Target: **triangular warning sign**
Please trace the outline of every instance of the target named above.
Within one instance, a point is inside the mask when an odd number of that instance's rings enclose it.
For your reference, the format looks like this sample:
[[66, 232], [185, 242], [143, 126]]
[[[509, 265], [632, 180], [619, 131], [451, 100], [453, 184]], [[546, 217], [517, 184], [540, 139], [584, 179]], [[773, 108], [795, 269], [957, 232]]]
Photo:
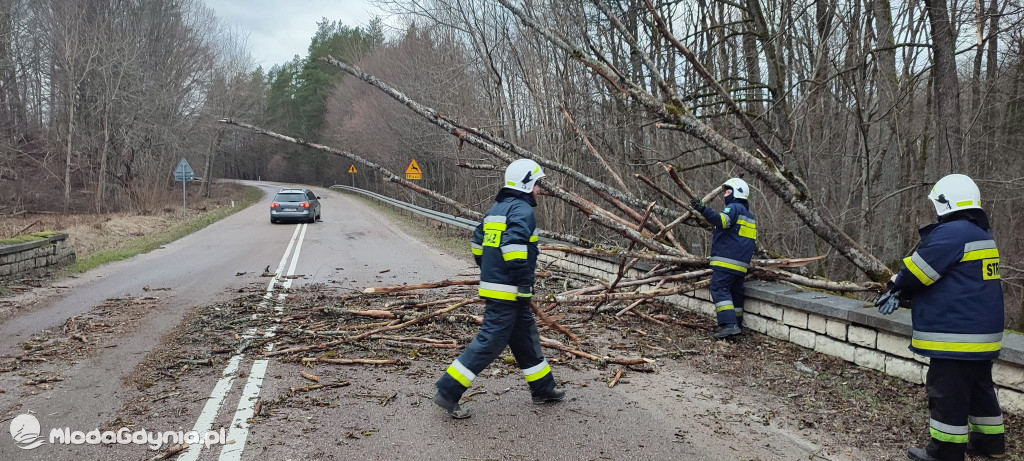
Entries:
[[353, 174], [357, 173], [357, 170], [354, 164], [352, 164], [348, 170], [348, 173]]
[[410, 163], [405, 172], [406, 178], [408, 180], [422, 180], [422, 171], [419, 166], [415, 159], [412, 159]]

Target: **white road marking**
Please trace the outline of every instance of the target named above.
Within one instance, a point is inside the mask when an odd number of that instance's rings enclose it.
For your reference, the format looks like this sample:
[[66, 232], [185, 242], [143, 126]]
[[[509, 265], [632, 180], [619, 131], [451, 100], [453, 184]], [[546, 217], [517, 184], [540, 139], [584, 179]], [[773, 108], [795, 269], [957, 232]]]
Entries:
[[[227, 393], [230, 389], [240, 361], [242, 357], [241, 355], [235, 355], [229, 361], [223, 372], [221, 377], [214, 387], [212, 392], [196, 422], [193, 430], [203, 434], [210, 430], [219, 411], [221, 405]], [[191, 445], [188, 450], [179, 457], [177, 461], [196, 461], [203, 446], [201, 443]]]
[[[296, 241], [296, 237], [300, 235], [300, 229], [302, 234], [300, 238], [304, 237], [306, 224], [302, 224], [295, 227], [295, 229], [284, 254], [269, 284], [268, 285], [267, 292], [264, 297], [264, 303], [270, 299], [278, 281], [281, 277], [288, 260]], [[261, 307], [265, 307], [265, 304], [261, 303]], [[301, 247], [301, 240], [300, 240], [299, 247]], [[296, 251], [296, 260], [298, 255]], [[292, 265], [294, 268], [294, 263]]]
[[[306, 229], [305, 225], [303, 225], [302, 231], [295, 249], [294, 257], [293, 257], [287, 274], [288, 278], [284, 281], [282, 290], [279, 295], [279, 300], [282, 304], [286, 296], [286, 291], [292, 286], [294, 279], [290, 277], [294, 275], [299, 255], [301, 251], [302, 243], [304, 240]], [[275, 311], [280, 314], [283, 310], [283, 306], [279, 304], [280, 305], [275, 306]]]
[[[202, 434], [211, 429], [232, 383], [243, 355], [238, 353], [230, 358], [221, 378], [216, 384], [193, 429]], [[271, 300], [291, 255], [290, 276], [294, 272], [307, 225], [302, 223], [295, 228], [275, 273], [268, 285], [264, 298], [259, 305], [261, 309], [266, 307]], [[229, 432], [228, 440], [238, 440], [236, 422], [239, 417], [245, 415], [244, 404], [257, 398], [268, 360], [256, 360], [254, 364], [245, 388]], [[247, 420], [252, 417], [254, 402], [251, 402], [243, 421], [245, 429], [241, 436], [241, 446], [237, 447], [237, 456], [228, 454], [228, 458], [224, 458], [227, 445], [222, 449], [221, 458], [226, 459], [240, 459], [248, 427]], [[204, 444], [192, 444], [177, 460], [181, 461], [197, 461]], [[245, 339], [252, 339], [256, 333], [256, 328], [249, 328], [241, 335]], [[291, 287], [291, 279], [287, 279], [282, 285], [283, 290]], [[277, 326], [267, 329], [270, 336]], [[258, 373], [258, 379], [252, 376]], [[256, 319], [260, 314], [253, 314]], [[291, 254], [294, 247], [295, 253]]]
[[[248, 433], [248, 419], [252, 417], [255, 403], [258, 399], [259, 394], [268, 364], [268, 360], [256, 360], [246, 383], [245, 388], [234, 417], [227, 439], [234, 442], [230, 445], [223, 445], [219, 459], [223, 461], [235, 461], [241, 459]], [[298, 238], [288, 271], [280, 293], [278, 302], [274, 307], [275, 313], [279, 314], [283, 312], [283, 301], [294, 280], [290, 277], [294, 275], [307, 227], [303, 223], [301, 233]], [[272, 337], [278, 326], [274, 325], [267, 329], [263, 337]], [[273, 342], [267, 344], [266, 349], [268, 353], [273, 347]]]
[[246, 443], [249, 425], [248, 420], [253, 417], [256, 403], [268, 364], [268, 360], [256, 360], [254, 362], [228, 433], [226, 439], [232, 443], [223, 445], [219, 459], [223, 461], [233, 461], [240, 460]]

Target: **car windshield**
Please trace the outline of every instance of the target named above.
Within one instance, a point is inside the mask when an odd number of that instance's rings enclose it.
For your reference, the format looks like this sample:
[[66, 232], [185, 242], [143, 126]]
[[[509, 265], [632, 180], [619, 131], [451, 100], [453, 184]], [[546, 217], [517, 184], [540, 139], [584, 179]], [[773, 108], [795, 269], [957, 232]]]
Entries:
[[306, 200], [305, 194], [300, 193], [278, 193], [274, 199], [275, 202], [301, 202]]

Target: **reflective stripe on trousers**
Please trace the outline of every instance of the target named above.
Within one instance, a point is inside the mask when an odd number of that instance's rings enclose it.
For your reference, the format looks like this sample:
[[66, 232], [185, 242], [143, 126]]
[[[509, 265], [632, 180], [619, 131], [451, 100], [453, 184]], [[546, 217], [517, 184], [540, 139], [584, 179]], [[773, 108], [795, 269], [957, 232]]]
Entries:
[[476, 374], [471, 371], [456, 358], [445, 372], [466, 388], [470, 387], [472, 381], [476, 378]]
[[522, 370], [522, 371], [527, 382], [534, 382], [550, 374], [551, 370], [546, 358], [539, 364]]
[[943, 423], [934, 419], [930, 419], [930, 428], [931, 437], [942, 442], [957, 443], [967, 444], [968, 440], [969, 427], [965, 425], [963, 426], [955, 426]]

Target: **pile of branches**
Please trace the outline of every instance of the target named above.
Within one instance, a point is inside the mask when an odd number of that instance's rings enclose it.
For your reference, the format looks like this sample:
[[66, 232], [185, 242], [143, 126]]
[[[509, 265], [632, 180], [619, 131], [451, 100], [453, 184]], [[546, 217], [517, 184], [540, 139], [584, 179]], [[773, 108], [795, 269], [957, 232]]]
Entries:
[[[404, 365], [406, 359], [426, 353], [456, 354], [472, 340], [482, 322], [483, 300], [475, 295], [477, 280], [446, 280], [437, 282], [413, 285], [371, 287], [360, 293], [333, 296], [320, 293], [298, 293], [289, 295], [286, 312], [280, 317], [251, 315], [251, 310], [259, 300], [254, 297], [217, 312], [217, 318], [228, 330], [237, 328], [240, 322], [257, 333], [232, 350], [236, 352], [261, 348], [266, 356], [288, 362], [345, 365]], [[590, 331], [596, 313], [609, 311], [595, 308], [571, 308], [563, 313], [551, 313], [554, 302], [544, 312], [538, 304], [531, 305], [538, 318], [542, 347], [557, 350], [569, 357], [583, 359], [598, 366], [614, 364], [648, 372], [655, 360], [648, 357], [601, 352], [600, 339]], [[619, 314], [665, 326], [671, 323], [701, 330], [711, 329], [712, 325], [680, 320], [668, 315], [637, 312]], [[577, 291], [587, 291], [582, 279], [571, 274], [546, 272], [540, 274], [552, 285], [572, 286]], [[205, 323], [203, 328], [217, 330], [218, 326]], [[585, 341], [575, 331], [588, 333]], [[672, 310], [667, 306], [660, 306], [656, 309]], [[258, 333], [272, 331], [273, 335]]]
[[[660, 186], [656, 179], [634, 174], [658, 200], [645, 199], [632, 193], [616, 170], [612, 169], [563, 108], [563, 115], [584, 141], [589, 151], [615, 184], [600, 181], [562, 163], [543, 156], [509, 140], [444, 115], [414, 99], [393, 86], [351, 64], [327, 56], [320, 59], [369, 84], [458, 139], [460, 148], [467, 143], [494, 158], [495, 164], [458, 164], [465, 169], [497, 170], [519, 158], [531, 158], [544, 167], [550, 178], [540, 182], [544, 194], [560, 199], [586, 215], [590, 221], [621, 236], [628, 246], [602, 250], [594, 248], [593, 242], [565, 233], [542, 231], [541, 236], [566, 242], [571, 245], [545, 245], [544, 251], [571, 253], [620, 261], [620, 270], [614, 282], [598, 291], [559, 296], [593, 296], [602, 299], [634, 299], [636, 287], [655, 286], [641, 297], [675, 294], [706, 286], [709, 272], [696, 270], [707, 267], [708, 259], [689, 253], [676, 234], [682, 224], [708, 232], [711, 228], [690, 205], [690, 199], [708, 202], [723, 192], [721, 186], [701, 196], [689, 188], [671, 165], [662, 165], [664, 173], [679, 190], [674, 193]], [[700, 72], [749, 133], [753, 148], [747, 149], [722, 136], [688, 111], [673, 89], [660, 79], [657, 83], [663, 87], [658, 98], [615, 68], [594, 50], [569, 43], [543, 25], [531, 14], [504, 0], [499, 0], [509, 11], [559, 49], [604, 79], [617, 97], [632, 100], [645, 109], [659, 127], [678, 130], [691, 135], [734, 164], [756, 177], [792, 209], [805, 225], [874, 282], [852, 283], [811, 278], [788, 269], [799, 268], [822, 257], [763, 259], [753, 261], [752, 278], [779, 280], [817, 289], [836, 291], [879, 291], [892, 272], [821, 213], [801, 178], [788, 168], [731, 99], [728, 92], [706, 72]], [[455, 215], [481, 220], [483, 215], [454, 199], [411, 182], [356, 153], [295, 138], [236, 120], [220, 120], [276, 139], [298, 144], [355, 161], [381, 174], [383, 179], [407, 188], [452, 209]], [[659, 31], [699, 72], [704, 67], [664, 25], [664, 21], [648, 1], [647, 6]], [[652, 60], [622, 26], [617, 16], [598, 1], [593, 2], [598, 7], [657, 77]], [[590, 193], [605, 203], [597, 203], [556, 181], [559, 176], [586, 187]], [[641, 260], [655, 264], [643, 278], [630, 279], [623, 276]]]

